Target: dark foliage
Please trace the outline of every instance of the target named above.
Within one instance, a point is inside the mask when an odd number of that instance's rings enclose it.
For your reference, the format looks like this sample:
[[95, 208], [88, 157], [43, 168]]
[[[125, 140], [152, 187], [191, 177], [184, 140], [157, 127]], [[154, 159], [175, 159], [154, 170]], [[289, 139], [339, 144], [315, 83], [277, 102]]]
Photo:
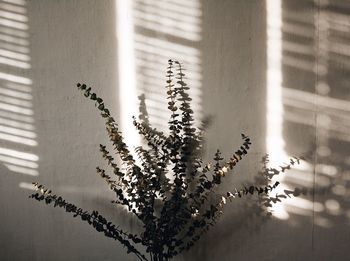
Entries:
[[[150, 260], [158, 261], [170, 259], [183, 251], [191, 248], [204, 232], [214, 225], [220, 216], [227, 201], [251, 195], [257, 195], [257, 204], [262, 207], [261, 213], [268, 213], [268, 208], [273, 204], [289, 196], [295, 192], [286, 191], [282, 194], [273, 196], [271, 192], [278, 186], [280, 182], [272, 182], [272, 177], [288, 169], [293, 165], [299, 162], [298, 158], [291, 159], [288, 165], [282, 166], [280, 170], [266, 167], [267, 156], [264, 160], [265, 165], [259, 179], [253, 184], [240, 188], [236, 188], [224, 194], [216, 193], [216, 188], [222, 183], [223, 179], [242, 159], [247, 153], [251, 145], [250, 138], [242, 133], [242, 144], [226, 162], [218, 149], [215, 154], [213, 164], [203, 164], [201, 157], [205, 124], [199, 128], [194, 127], [193, 111], [191, 107], [191, 99], [187, 92], [189, 88], [184, 81], [184, 74], [182, 66], [178, 61], [169, 60], [166, 75], [166, 82], [168, 105], [171, 115], [169, 122], [169, 135], [161, 132], [151, 126], [145, 109], [141, 110], [139, 118], [133, 118], [133, 124], [144, 139], [145, 145], [137, 147], [135, 152], [137, 159], [130, 151], [115, 121], [103, 100], [86, 85], [78, 83], [77, 88], [81, 90], [85, 97], [93, 101], [104, 119], [107, 132], [112, 145], [113, 153], [110, 153], [105, 145], [100, 144], [100, 151], [103, 158], [107, 161], [109, 168], [108, 172], [100, 167], [96, 168], [98, 174], [104, 179], [115, 196], [113, 203], [127, 207], [131, 214], [136, 216], [143, 225], [141, 235], [135, 235], [124, 231], [107, 220], [96, 211], [89, 213], [57, 196], [43, 186], [35, 183], [37, 190], [31, 197], [37, 200], [62, 208], [91, 225], [99, 232], [103, 232], [106, 236], [117, 240], [127, 249], [128, 253], [133, 253], [141, 260], [149, 260], [135, 247], [142, 244], [150, 256]], [[116, 156], [120, 159], [121, 167], [117, 165]]]

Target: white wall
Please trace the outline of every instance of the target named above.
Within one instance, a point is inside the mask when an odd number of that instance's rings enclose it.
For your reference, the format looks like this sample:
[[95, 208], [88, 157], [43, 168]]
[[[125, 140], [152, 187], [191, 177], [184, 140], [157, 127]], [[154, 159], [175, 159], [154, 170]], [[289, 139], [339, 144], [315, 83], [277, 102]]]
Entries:
[[[18, 185], [38, 180], [66, 199], [87, 210], [97, 209], [123, 227], [135, 232], [136, 222], [128, 218], [126, 212], [108, 203], [114, 197], [94, 171], [95, 167], [102, 162], [98, 150], [98, 143], [107, 143], [103, 122], [93, 105], [85, 100], [75, 87], [76, 82], [87, 82], [105, 99], [118, 120], [120, 116], [118, 71], [123, 64], [118, 64], [118, 49], [116, 7], [115, 1], [81, 0], [67, 0], [35, 1], [5, 0], [0, 2], [0, 9], [23, 15], [9, 17], [10, 21], [21, 21], [22, 29], [5, 30], [0, 18], [0, 49], [12, 48], [25, 55], [24, 69], [0, 59], [0, 73], [24, 77], [25, 83], [19, 83], [17, 78], [1, 77], [0, 87], [6, 91], [20, 89], [29, 96], [27, 106], [32, 108], [25, 119], [31, 121], [29, 145], [14, 141], [12, 136], [0, 136], [0, 146], [3, 154], [25, 152], [31, 157], [30, 166], [23, 169], [22, 174], [11, 170], [5, 165], [9, 158], [2, 158], [0, 181], [0, 260], [137, 260], [116, 243], [95, 232], [92, 228], [59, 209], [45, 206], [27, 198], [31, 192]], [[170, 45], [175, 43], [193, 51], [193, 58], [175, 51], [170, 55], [177, 55], [187, 63], [189, 68], [188, 77], [196, 73], [200, 75], [194, 85], [198, 84], [198, 110], [205, 115], [212, 115], [213, 123], [207, 134], [206, 157], [210, 159], [218, 147], [227, 156], [240, 145], [240, 132], [249, 135], [253, 142], [252, 151], [235, 171], [236, 176], [228, 176], [222, 190], [227, 190], [254, 176], [261, 166], [259, 162], [266, 151], [266, 129], [275, 127], [266, 125], [267, 88], [266, 84], [267, 56], [266, 12], [264, 1], [228, 0], [202, 0], [198, 1], [184, 1], [183, 5], [193, 2], [199, 17], [194, 23], [201, 28], [192, 34], [176, 35], [175, 24], [171, 35], [166, 33], [166, 28], [160, 26], [158, 31], [140, 26], [134, 29], [138, 36], [161, 40]], [[337, 170], [335, 177], [329, 178], [329, 184], [342, 186], [345, 194], [334, 193], [334, 185], [322, 195], [307, 194], [306, 200], [320, 202], [325, 212], [309, 211], [305, 216], [290, 212], [287, 220], [275, 219], [262, 224], [258, 219], [247, 221], [245, 212], [235, 202], [227, 206], [224, 216], [215, 229], [206, 234], [191, 251], [177, 260], [343, 260], [349, 254], [346, 245], [349, 240], [348, 185], [346, 178], [349, 165], [345, 160], [348, 153], [348, 144], [336, 133], [331, 132], [328, 136], [340, 160], [317, 161], [313, 149], [307, 161], [312, 164], [334, 166]], [[286, 141], [285, 149], [294, 156], [304, 153], [322, 128], [316, 124], [311, 126], [283, 118], [283, 136]], [[311, 72], [284, 65], [282, 73], [285, 87], [315, 94], [316, 77], [319, 73]], [[307, 29], [305, 19], [317, 16], [317, 9], [308, 3], [300, 1], [285, 1], [283, 20]], [[157, 67], [154, 71], [158, 73], [164, 72], [167, 60], [167, 50], [151, 57], [148, 50], [135, 52], [138, 57]], [[150, 105], [156, 92], [145, 79], [147, 69], [137, 63], [139, 92], [145, 91]], [[322, 39], [312, 36], [310, 42], [306, 42], [297, 35], [283, 34], [285, 47], [292, 42], [302, 43], [306, 49], [313, 49]], [[330, 66], [341, 79], [345, 81], [347, 58], [341, 57], [335, 63], [342, 66]], [[319, 114], [319, 95], [313, 100], [311, 114], [315, 116]], [[347, 90], [342, 90], [342, 95], [334, 94], [328, 95], [346, 102], [349, 97]], [[298, 109], [284, 104], [296, 97], [293, 92], [292, 98], [287, 98], [283, 101], [286, 111], [292, 113]], [[339, 88], [336, 76], [324, 77], [335, 89]], [[22, 31], [21, 36], [11, 44], [8, 37]], [[335, 200], [341, 204], [341, 212], [333, 211]], [[290, 13], [299, 15], [300, 22], [288, 17]], [[288, 64], [290, 53], [284, 52], [282, 58]], [[299, 108], [297, 118], [307, 113]], [[8, 121], [11, 115], [8, 113], [0, 118]], [[345, 120], [339, 121], [337, 126], [347, 126]], [[330, 226], [322, 226], [322, 220], [327, 220]], [[315, 172], [317, 180], [325, 175]], [[302, 61], [298, 54], [294, 54], [297, 61]], [[321, 57], [317, 51], [310, 56]], [[38, 177], [27, 175], [37, 172]], [[328, 108], [322, 110], [328, 115]], [[318, 63], [311, 59], [310, 64]], [[17, 81], [17, 85], [10, 84]]]

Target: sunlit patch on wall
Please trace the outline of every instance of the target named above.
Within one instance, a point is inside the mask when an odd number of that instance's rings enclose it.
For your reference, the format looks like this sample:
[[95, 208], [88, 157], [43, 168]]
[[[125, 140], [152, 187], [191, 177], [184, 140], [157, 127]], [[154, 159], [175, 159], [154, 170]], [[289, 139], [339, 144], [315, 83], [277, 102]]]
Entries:
[[179, 0], [178, 1], [172, 0], [163, 1], [151, 0], [135, 0], [133, 14], [135, 18], [135, 25], [147, 30], [164, 34], [195, 42], [201, 40], [201, 5], [199, 0]]
[[[285, 151], [285, 144], [282, 133], [282, 127], [284, 114], [282, 100], [282, 71], [281, 67], [282, 55], [282, 12], [281, 1], [275, 1], [269, 0], [266, 2], [267, 22], [267, 100], [267, 113], [266, 122], [268, 127], [266, 134], [266, 150], [269, 155], [271, 167], [276, 167], [287, 160], [287, 155]], [[272, 212], [275, 217], [284, 220], [290, 219], [283, 203], [278, 203], [273, 206]], [[279, 189], [287, 189], [286, 185], [282, 184]]]
[[150, 0], [143, 1], [139, 0], [131, 1], [118, 1], [117, 10], [119, 63], [120, 93], [120, 106], [122, 122], [122, 130], [128, 134], [126, 139], [135, 144], [137, 134], [132, 132], [133, 126], [129, 124], [132, 115], [138, 115], [139, 102], [137, 97], [144, 94], [150, 122], [153, 126], [167, 132], [167, 124], [170, 114], [167, 109], [165, 76], [167, 63], [169, 59], [179, 60], [185, 66], [186, 81], [190, 88], [190, 95], [194, 98], [192, 102], [197, 119], [201, 118], [202, 114], [201, 103], [201, 55], [197, 47], [201, 38], [202, 14], [200, 0], [168, 0], [164, 1]]
[[39, 158], [35, 153], [35, 148], [38, 144], [35, 130], [34, 117], [32, 87], [32, 80], [28, 77], [31, 66], [30, 61], [30, 57], [28, 25], [28, 20], [26, 6], [26, 1], [20, 0], [1, 0], [0, 3], [0, 145], [0, 163], [15, 175], [19, 175], [23, 178], [19, 184], [19, 188], [32, 189], [31, 180], [31, 176], [38, 176]]
[[267, 126], [271, 126], [267, 130], [266, 138], [267, 150], [270, 156], [270, 165], [279, 164], [287, 159], [287, 156], [284, 150], [285, 144], [282, 135], [282, 124], [284, 115], [282, 101], [282, 82], [281, 59], [282, 54], [281, 35], [281, 1], [267, 1], [266, 9], [267, 13], [267, 65]]

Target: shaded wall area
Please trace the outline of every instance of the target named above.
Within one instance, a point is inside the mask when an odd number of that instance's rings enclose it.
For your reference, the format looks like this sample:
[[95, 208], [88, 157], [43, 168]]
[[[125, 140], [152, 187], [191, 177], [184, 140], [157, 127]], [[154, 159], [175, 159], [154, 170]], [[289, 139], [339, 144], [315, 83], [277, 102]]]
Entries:
[[[206, 137], [205, 156], [206, 160], [211, 161], [217, 149], [221, 150], [224, 157], [229, 157], [241, 143], [240, 133], [244, 133], [252, 138], [252, 146], [250, 153], [235, 169], [231, 174], [226, 176], [220, 190], [223, 194], [227, 191], [234, 191], [235, 187], [240, 187], [253, 179], [261, 167], [260, 162], [265, 153], [266, 118], [266, 19], [265, 4], [261, 1], [202, 1], [203, 9], [203, 40], [200, 45], [203, 59], [202, 66], [203, 77], [202, 90], [203, 114], [211, 116], [212, 124], [208, 129]], [[238, 200], [227, 204], [223, 215], [212, 229], [202, 237], [191, 253], [185, 256], [185, 260], [255, 260], [249, 252], [257, 253], [254, 238], [262, 224], [262, 220], [255, 220], [252, 211], [244, 200]]]

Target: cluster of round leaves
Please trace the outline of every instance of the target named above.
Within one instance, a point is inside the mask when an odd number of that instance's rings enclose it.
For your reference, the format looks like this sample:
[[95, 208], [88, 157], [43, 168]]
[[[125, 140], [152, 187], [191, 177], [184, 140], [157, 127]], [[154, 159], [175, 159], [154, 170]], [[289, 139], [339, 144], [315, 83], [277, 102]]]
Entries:
[[[96, 168], [98, 174], [105, 180], [109, 187], [115, 194], [115, 198], [112, 202], [126, 207], [143, 223], [143, 232], [138, 236], [123, 231], [113, 225], [96, 212], [90, 214], [52, 194], [40, 185], [36, 184], [38, 191], [31, 196], [38, 200], [64, 208], [68, 212], [73, 212], [75, 216], [80, 216], [98, 231], [121, 242], [131, 252], [137, 255], [140, 260], [147, 260], [134, 245], [139, 244], [144, 245], [152, 260], [167, 260], [192, 247], [202, 234], [208, 230], [216, 221], [222, 212], [222, 208], [228, 199], [256, 193], [267, 195], [278, 186], [278, 182], [272, 185], [260, 186], [254, 185], [222, 195], [214, 191], [221, 183], [224, 176], [247, 154], [251, 144], [250, 138], [242, 134], [243, 143], [226, 162], [218, 149], [214, 156], [214, 167], [209, 164], [204, 164], [201, 158], [203, 139], [203, 129], [195, 127], [193, 112], [191, 105], [192, 100], [188, 93], [189, 88], [185, 82], [185, 76], [182, 65], [177, 61], [169, 60], [166, 75], [166, 84], [168, 105], [171, 115], [168, 123], [169, 129], [168, 135], [152, 127], [148, 120], [147, 110], [143, 110], [138, 119], [133, 118], [133, 124], [145, 141], [145, 146], [139, 146], [135, 150], [138, 159], [133, 156], [123, 138], [117, 124], [107, 108], [103, 100], [85, 84], [77, 84], [78, 89], [82, 91], [85, 97], [93, 101], [105, 122], [106, 130], [112, 145], [112, 154], [107, 150], [107, 146], [100, 144], [100, 151], [114, 177], [108, 174], [106, 170], [100, 167]], [[119, 158], [122, 165], [119, 167], [115, 159], [115, 155]], [[212, 202], [208, 199], [218, 195], [218, 200]]]
[[138, 244], [142, 242], [141, 238], [136, 235], [129, 233], [125, 232], [117, 226], [112, 223], [108, 221], [96, 211], [93, 211], [90, 213], [66, 201], [61, 197], [51, 193], [53, 192], [45, 188], [44, 186], [37, 183], [33, 183], [33, 184], [37, 192], [33, 194], [29, 197], [39, 201], [43, 201], [47, 204], [56, 207], [62, 208], [68, 213], [72, 213], [74, 217], [80, 217], [82, 221], [86, 222], [90, 225], [94, 227], [96, 231], [104, 233], [105, 236], [111, 238], [120, 242], [126, 248], [128, 253], [133, 253], [141, 260], [148, 260], [145, 256], [134, 247], [132, 243]]

